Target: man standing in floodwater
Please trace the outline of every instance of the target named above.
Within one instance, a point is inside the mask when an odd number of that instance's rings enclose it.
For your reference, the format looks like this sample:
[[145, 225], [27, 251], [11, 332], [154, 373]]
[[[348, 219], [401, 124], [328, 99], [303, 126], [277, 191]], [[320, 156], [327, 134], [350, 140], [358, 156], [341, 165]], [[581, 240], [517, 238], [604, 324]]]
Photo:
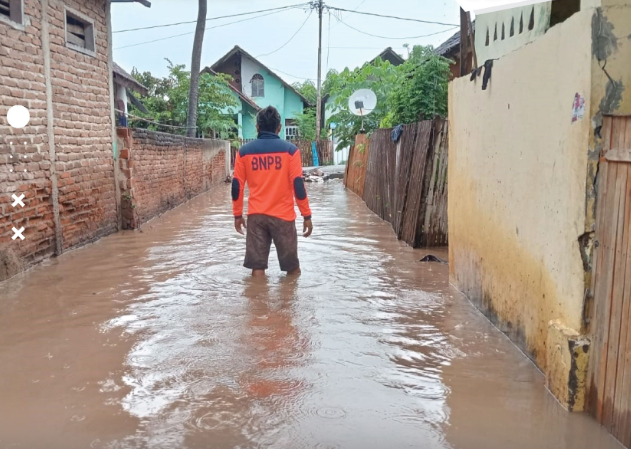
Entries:
[[[291, 275], [298, 275], [301, 271], [298, 257], [297, 234], [295, 223], [294, 196], [304, 220], [303, 237], [309, 237], [313, 229], [311, 214], [303, 177], [301, 156], [298, 148], [291, 143], [280, 139], [281, 117], [276, 108], [270, 106], [257, 113], [257, 127], [258, 139], [245, 145], [237, 153], [232, 184], [233, 211], [235, 219], [235, 230], [244, 235], [243, 228], [247, 228], [245, 261], [244, 267], [251, 269], [253, 276], [265, 275], [272, 240], [276, 248], [281, 270]], [[249, 189], [247, 224], [243, 216], [244, 188], [247, 182]]]

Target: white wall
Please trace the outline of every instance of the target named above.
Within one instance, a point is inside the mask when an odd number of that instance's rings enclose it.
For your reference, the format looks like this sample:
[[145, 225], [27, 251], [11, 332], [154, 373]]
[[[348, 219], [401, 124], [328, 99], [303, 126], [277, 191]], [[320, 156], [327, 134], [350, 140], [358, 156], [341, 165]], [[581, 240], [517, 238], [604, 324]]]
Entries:
[[[549, 27], [551, 7], [551, 1], [537, 4], [484, 14], [476, 15], [476, 23], [475, 44], [478, 66], [483, 65], [486, 60], [499, 58], [523, 46], [544, 34]], [[534, 30], [528, 30], [531, 13], [534, 9]], [[514, 35], [510, 36], [511, 19], [514, 19]], [[523, 14], [523, 31], [519, 34], [519, 25]], [[505, 40], [501, 39], [503, 23], [505, 28]], [[494, 41], [494, 34], [496, 24], [498, 39]], [[489, 46], [486, 45], [487, 29], [489, 33]]]

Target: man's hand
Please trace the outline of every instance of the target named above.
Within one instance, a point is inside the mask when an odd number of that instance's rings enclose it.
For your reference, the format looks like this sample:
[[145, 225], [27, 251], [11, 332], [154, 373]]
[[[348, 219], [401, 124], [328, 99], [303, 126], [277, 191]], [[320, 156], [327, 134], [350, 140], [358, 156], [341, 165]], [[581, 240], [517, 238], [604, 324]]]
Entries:
[[246, 220], [242, 217], [238, 218], [235, 218], [235, 222], [234, 223], [235, 229], [239, 234], [244, 235], [243, 228], [247, 229]]
[[303, 229], [303, 235], [304, 237], [308, 237], [312, 234], [313, 228], [312, 220], [310, 219], [306, 219], [304, 220]]

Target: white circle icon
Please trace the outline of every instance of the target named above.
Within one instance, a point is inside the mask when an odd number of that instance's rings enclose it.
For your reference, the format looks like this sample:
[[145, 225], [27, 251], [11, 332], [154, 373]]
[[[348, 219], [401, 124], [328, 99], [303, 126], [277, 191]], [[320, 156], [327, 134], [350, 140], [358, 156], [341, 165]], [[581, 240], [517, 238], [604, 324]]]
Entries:
[[9, 109], [7, 115], [7, 119], [10, 126], [14, 128], [24, 128], [28, 123], [30, 119], [30, 114], [27, 108], [23, 106], [19, 105], [15, 105]]

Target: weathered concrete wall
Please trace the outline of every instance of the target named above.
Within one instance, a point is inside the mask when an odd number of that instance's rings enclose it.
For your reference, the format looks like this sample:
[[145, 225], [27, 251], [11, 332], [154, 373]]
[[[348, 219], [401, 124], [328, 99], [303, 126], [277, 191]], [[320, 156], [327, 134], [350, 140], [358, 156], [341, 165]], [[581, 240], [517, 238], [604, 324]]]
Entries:
[[[569, 348], [561, 348], [559, 355], [548, 354], [549, 334], [569, 333], [582, 334], [585, 276], [582, 253], [586, 216], [585, 211], [586, 173], [589, 137], [592, 126], [588, 110], [582, 119], [572, 120], [572, 108], [576, 92], [584, 97], [587, 110], [591, 101], [592, 65], [592, 20], [595, 10], [586, 10], [576, 14], [530, 44], [495, 61], [489, 88], [483, 92], [480, 79], [471, 83], [468, 78], [455, 79], [450, 85], [449, 227], [451, 279], [490, 319], [528, 354], [545, 373], [564, 372], [548, 365], [559, 363]], [[558, 326], [549, 327], [554, 319]]]
[[623, 4], [623, 0], [602, 0], [603, 8], [594, 9], [591, 26], [592, 38], [592, 63], [591, 68], [592, 90], [590, 106], [592, 125], [590, 129], [589, 150], [589, 164], [587, 176], [588, 190], [586, 205], [587, 214], [586, 227], [586, 232], [594, 231], [596, 208], [596, 189], [598, 162], [602, 148], [602, 137], [599, 132], [602, 123], [603, 115], [631, 115], [631, 4]]
[[120, 182], [123, 212], [123, 229], [137, 228], [142, 223], [168, 210], [209, 189], [214, 185], [224, 182], [229, 173], [226, 160], [231, 144], [226, 141], [188, 138], [140, 129], [118, 128], [119, 148], [123, 148], [120, 159], [122, 178]]

